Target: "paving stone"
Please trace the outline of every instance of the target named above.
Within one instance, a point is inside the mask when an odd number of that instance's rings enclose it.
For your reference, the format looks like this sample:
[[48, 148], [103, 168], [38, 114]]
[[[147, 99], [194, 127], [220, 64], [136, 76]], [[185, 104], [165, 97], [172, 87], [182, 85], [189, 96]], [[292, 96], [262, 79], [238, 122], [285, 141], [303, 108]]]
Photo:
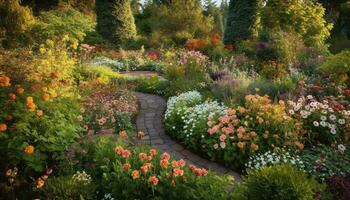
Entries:
[[184, 149], [182, 145], [175, 143], [177, 144], [172, 145], [171, 147], [176, 151], [182, 151]]
[[152, 140], [151, 138], [151, 144], [154, 145], [164, 144], [164, 141], [161, 139], [156, 139]]

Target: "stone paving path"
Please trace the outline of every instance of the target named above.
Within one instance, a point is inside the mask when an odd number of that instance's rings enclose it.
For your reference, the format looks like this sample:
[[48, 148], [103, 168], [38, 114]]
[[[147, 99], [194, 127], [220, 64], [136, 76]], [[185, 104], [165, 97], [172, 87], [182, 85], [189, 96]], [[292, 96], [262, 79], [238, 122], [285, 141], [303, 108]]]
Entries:
[[183, 146], [172, 139], [166, 134], [163, 122], [163, 114], [166, 108], [166, 103], [164, 99], [160, 96], [136, 92], [136, 95], [139, 101], [140, 105], [140, 110], [136, 120], [136, 124], [137, 130], [142, 130], [145, 134], [141, 142], [143, 144], [148, 144], [157, 149], [168, 152], [177, 159], [184, 159], [187, 163], [196, 165], [204, 168], [209, 169], [219, 174], [225, 174], [230, 175], [234, 177], [237, 182], [241, 179], [239, 174], [220, 165], [216, 163], [203, 158], [184, 148]]

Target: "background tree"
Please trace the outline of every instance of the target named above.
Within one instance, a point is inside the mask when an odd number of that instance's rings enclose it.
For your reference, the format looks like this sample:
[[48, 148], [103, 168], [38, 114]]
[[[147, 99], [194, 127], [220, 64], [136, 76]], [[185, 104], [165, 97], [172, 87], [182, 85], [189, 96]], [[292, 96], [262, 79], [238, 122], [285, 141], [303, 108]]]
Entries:
[[101, 34], [105, 38], [119, 46], [131, 39], [133, 39], [136, 35], [136, 28], [133, 15], [131, 10], [130, 1], [128, 0], [96, 0], [96, 16], [97, 24], [96, 28], [97, 32]]
[[301, 35], [303, 37], [305, 44], [313, 46], [322, 45], [329, 36], [332, 25], [328, 23], [324, 17], [325, 15], [325, 10], [322, 5], [311, 0], [269, 0], [266, 5], [262, 10], [262, 14], [261, 23], [263, 28], [268, 31], [273, 30], [279, 31], [280, 30], [287, 32], [294, 32]]
[[229, 6], [224, 36], [224, 44], [233, 44], [238, 41], [252, 38], [257, 35], [258, 24], [258, 20], [259, 16], [258, 17], [259, 5], [259, 0], [231, 0]]
[[214, 27], [213, 31], [222, 35], [224, 31], [224, 14], [221, 9], [217, 6], [216, 1], [209, 0], [205, 0], [204, 3], [204, 15], [206, 16], [210, 16], [213, 18], [214, 22]]

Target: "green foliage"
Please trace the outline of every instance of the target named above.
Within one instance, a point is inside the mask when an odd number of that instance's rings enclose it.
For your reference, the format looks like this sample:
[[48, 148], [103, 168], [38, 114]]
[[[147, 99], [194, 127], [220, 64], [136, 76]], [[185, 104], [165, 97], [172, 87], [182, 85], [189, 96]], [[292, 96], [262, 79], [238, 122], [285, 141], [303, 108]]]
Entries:
[[257, 36], [258, 26], [258, 17], [259, 19], [258, 12], [260, 1], [258, 0], [231, 0], [230, 3], [225, 30], [224, 39], [224, 44], [233, 44], [239, 41], [253, 38]]
[[344, 32], [346, 37], [349, 39], [350, 39], [350, 2], [348, 1], [341, 4], [340, 16], [341, 15], [340, 19], [341, 27], [343, 28], [343, 32]]
[[[350, 173], [349, 164], [350, 166], [350, 152], [347, 147], [349, 146], [341, 145], [335, 148], [324, 145], [318, 145], [311, 148], [302, 151], [301, 158], [305, 165], [305, 170], [309, 175], [317, 177], [319, 180], [324, 181], [328, 178], [335, 176], [344, 176]], [[344, 151], [343, 146], [345, 149]]]
[[49, 178], [44, 187], [43, 190], [47, 199], [57, 200], [60, 199], [74, 199], [79, 200], [77, 199], [91, 200], [96, 199], [96, 186], [92, 183], [87, 183], [87, 184], [79, 182], [80, 181], [75, 181], [72, 179], [72, 175], [68, 176], [61, 176]]
[[316, 2], [309, 0], [294, 0], [296, 1], [288, 0], [269, 0], [264, 8], [262, 8], [261, 20], [262, 28], [268, 30], [281, 30], [287, 32], [294, 32], [300, 34], [303, 38], [306, 45], [317, 46], [323, 45], [325, 41], [329, 36], [332, 28], [332, 24], [327, 23], [326, 19], [324, 18], [325, 10], [322, 5]]
[[331, 78], [334, 82], [339, 83], [344, 83], [350, 86], [350, 51], [342, 51], [342, 52], [331, 56], [327, 58], [327, 60], [319, 67], [320, 71]]
[[167, 80], [161, 80], [159, 76], [153, 76], [149, 78], [139, 78], [134, 80], [134, 81], [136, 84], [136, 90], [142, 92], [151, 93], [153, 94], [164, 95], [164, 92], [167, 87], [169, 83]]
[[114, 1], [106, 0], [100, 0], [96, 2], [97, 27], [96, 28], [97, 32], [101, 34], [105, 38], [117, 45], [122, 45], [131, 40], [136, 36], [136, 28], [133, 15], [131, 9], [129, 0], [112, 0]]
[[132, 121], [131, 117], [132, 117], [131, 113], [125, 112], [117, 112], [115, 115], [115, 133], [119, 133], [121, 131], [132, 131], [133, 129]]
[[248, 171], [248, 175], [243, 179], [243, 183], [235, 187], [234, 194], [235, 199], [240, 200], [278, 200], [282, 199], [287, 200], [313, 200], [317, 192], [321, 189], [319, 184], [315, 180], [307, 178], [306, 174], [302, 172], [297, 170], [291, 166], [287, 165], [278, 165], [271, 167], [264, 167], [259, 170], [252, 170]]
[[208, 35], [213, 28], [213, 21], [212, 17], [208, 17], [203, 15], [203, 10], [199, 2], [195, 0], [177, 0], [168, 5], [151, 6], [152, 11], [150, 22], [152, 29], [152, 40], [156, 42], [159, 40], [164, 41], [168, 40], [168, 44], [174, 43], [179, 45], [183, 45], [188, 39], [195, 38], [200, 38]]
[[0, 46], [2, 42], [3, 47], [13, 47], [17, 45], [21, 38], [23, 38], [23, 32], [31, 27], [35, 22], [35, 20], [30, 9], [26, 7], [21, 6], [19, 0], [0, 0], [0, 19], [1, 17], [0, 24]]
[[67, 40], [76, 43], [83, 40], [87, 33], [93, 30], [94, 26], [94, 23], [91, 18], [77, 11], [70, 7], [65, 7], [58, 9], [45, 12], [42, 12], [37, 23], [34, 25], [30, 31], [32, 35], [34, 41], [41, 43], [48, 39], [55, 40], [62, 40], [63, 37], [68, 36]]

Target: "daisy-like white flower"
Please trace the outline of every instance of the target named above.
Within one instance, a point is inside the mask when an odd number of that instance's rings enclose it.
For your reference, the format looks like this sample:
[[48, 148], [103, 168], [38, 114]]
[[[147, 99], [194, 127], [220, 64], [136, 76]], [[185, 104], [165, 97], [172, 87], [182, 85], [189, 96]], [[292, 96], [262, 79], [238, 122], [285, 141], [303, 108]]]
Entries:
[[327, 110], [322, 110], [321, 113], [323, 114], [327, 114]]
[[334, 136], [336, 134], [336, 130], [335, 129], [331, 129], [330, 133], [331, 132]]
[[308, 99], [310, 100], [314, 98], [312, 95], [308, 95], [307, 98]]
[[340, 125], [344, 125], [346, 121], [344, 120], [346, 119], [339, 119], [338, 122]]
[[346, 149], [345, 145], [341, 144], [338, 145], [338, 150], [342, 153], [344, 153]]
[[321, 121], [320, 124], [322, 127], [326, 127], [327, 125], [328, 124], [324, 121]]
[[320, 117], [321, 121], [326, 121], [327, 119], [327, 117], [326, 116], [322, 116]]
[[319, 122], [315, 121], [314, 120], [313, 124], [316, 128], [317, 127], [319, 126]]
[[329, 117], [332, 121], [336, 120], [336, 116], [332, 114], [332, 115], [329, 116]]
[[310, 105], [306, 105], [304, 108], [307, 110], [309, 110], [310, 109]]
[[295, 114], [294, 110], [289, 110], [289, 114], [294, 115]]

